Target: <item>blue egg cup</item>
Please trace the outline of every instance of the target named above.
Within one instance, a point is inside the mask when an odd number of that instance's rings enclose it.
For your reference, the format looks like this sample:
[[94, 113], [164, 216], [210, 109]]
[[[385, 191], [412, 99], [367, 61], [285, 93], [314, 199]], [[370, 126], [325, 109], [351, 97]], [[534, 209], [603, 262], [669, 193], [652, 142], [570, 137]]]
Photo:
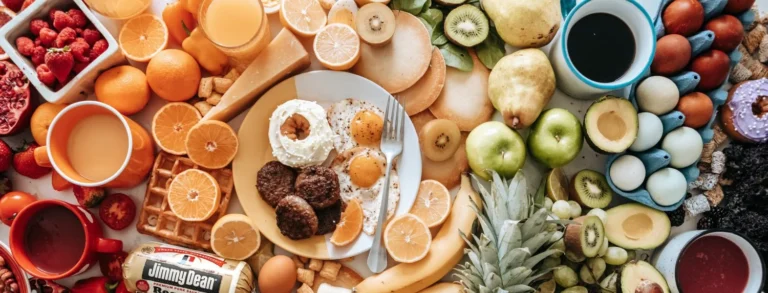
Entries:
[[[623, 191], [615, 186], [610, 176], [610, 169], [614, 161], [619, 157], [625, 154], [630, 154], [639, 158], [644, 164], [646, 171], [646, 178], [658, 170], [669, 166], [671, 159], [670, 155], [659, 147], [664, 137], [673, 130], [683, 125], [686, 116], [678, 111], [674, 111], [659, 116], [663, 126], [663, 135], [657, 146], [642, 152], [628, 152], [610, 155], [606, 161], [606, 178], [610, 187], [616, 194], [661, 211], [674, 211], [682, 205], [684, 198], [671, 206], [660, 206], [652, 198], [649, 192], [643, 186], [631, 191]], [[714, 136], [713, 125], [716, 121], [718, 107], [724, 104], [728, 96], [728, 92], [723, 89], [725, 82], [720, 88], [705, 93], [712, 100], [715, 110], [707, 125], [697, 129], [702, 138], [704, 144], [710, 142]], [[700, 80], [700, 76], [696, 72], [685, 71], [669, 77], [677, 86], [681, 97], [694, 91]], [[709, 49], [714, 41], [714, 32], [705, 30], [687, 38], [692, 48], [692, 59]], [[705, 11], [705, 21], [720, 15], [728, 0], [699, 0]], [[687, 183], [691, 183], [697, 179], [700, 173], [697, 160], [692, 165], [678, 169], [686, 178]], [[657, 39], [665, 35], [662, 17], [663, 11], [672, 0], [662, 0], [655, 24]], [[746, 27], [756, 19], [753, 10], [749, 10], [736, 16]], [[729, 54], [731, 70], [741, 60], [742, 55], [737, 49]], [[631, 85], [629, 99], [637, 109], [636, 87], [644, 80], [642, 79], [636, 83]], [[645, 77], [651, 76], [650, 69], [645, 73]]]

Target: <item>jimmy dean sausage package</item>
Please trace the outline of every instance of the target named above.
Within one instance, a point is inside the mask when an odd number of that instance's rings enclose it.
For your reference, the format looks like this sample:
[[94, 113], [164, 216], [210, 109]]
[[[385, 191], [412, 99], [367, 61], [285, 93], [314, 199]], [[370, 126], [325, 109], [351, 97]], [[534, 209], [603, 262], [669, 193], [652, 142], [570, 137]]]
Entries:
[[123, 273], [127, 289], [132, 292], [149, 293], [251, 293], [255, 287], [252, 271], [249, 265], [242, 261], [227, 260], [214, 255], [172, 245], [150, 242], [141, 245], [128, 255], [123, 265]]

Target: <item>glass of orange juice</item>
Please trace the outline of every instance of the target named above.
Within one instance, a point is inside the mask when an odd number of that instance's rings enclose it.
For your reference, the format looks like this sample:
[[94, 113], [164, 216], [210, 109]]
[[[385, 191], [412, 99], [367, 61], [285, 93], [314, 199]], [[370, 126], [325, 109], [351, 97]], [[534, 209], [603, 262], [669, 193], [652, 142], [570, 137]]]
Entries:
[[201, 5], [199, 15], [199, 26], [210, 41], [231, 58], [235, 67], [245, 67], [267, 46], [271, 38], [268, 20], [261, 0], [204, 0]]
[[91, 9], [108, 18], [122, 20], [131, 18], [140, 14], [148, 8], [152, 2], [152, 0], [85, 0]]

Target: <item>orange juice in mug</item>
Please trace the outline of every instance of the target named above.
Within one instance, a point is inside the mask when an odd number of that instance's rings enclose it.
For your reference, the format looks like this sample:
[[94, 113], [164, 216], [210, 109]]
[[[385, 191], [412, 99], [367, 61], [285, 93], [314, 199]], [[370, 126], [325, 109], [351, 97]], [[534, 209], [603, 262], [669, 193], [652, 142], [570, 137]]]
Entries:
[[68, 106], [55, 117], [50, 125], [45, 150], [48, 156], [36, 155], [39, 164], [44, 165], [49, 164], [69, 182], [82, 186], [101, 186], [119, 188], [133, 187], [142, 182], [151, 169], [154, 159], [154, 145], [147, 131], [134, 121], [122, 115], [110, 106], [96, 101], [83, 101]]

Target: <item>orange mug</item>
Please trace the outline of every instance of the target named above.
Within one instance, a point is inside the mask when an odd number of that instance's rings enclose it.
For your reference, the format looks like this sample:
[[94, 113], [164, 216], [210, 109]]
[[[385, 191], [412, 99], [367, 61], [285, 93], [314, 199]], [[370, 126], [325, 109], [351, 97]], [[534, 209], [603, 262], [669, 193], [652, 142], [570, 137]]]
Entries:
[[[42, 166], [51, 166], [66, 180], [76, 185], [90, 187], [102, 186], [112, 188], [129, 188], [141, 184], [151, 169], [154, 161], [154, 143], [145, 129], [107, 104], [95, 101], [82, 101], [66, 106], [53, 120], [49, 127], [46, 146], [35, 149], [35, 161]], [[90, 176], [95, 172], [107, 173], [103, 176]], [[105, 151], [113, 155], [103, 158]], [[78, 141], [85, 139], [92, 141]], [[116, 168], [109, 169], [109, 165]], [[122, 135], [123, 130], [126, 135]]]

